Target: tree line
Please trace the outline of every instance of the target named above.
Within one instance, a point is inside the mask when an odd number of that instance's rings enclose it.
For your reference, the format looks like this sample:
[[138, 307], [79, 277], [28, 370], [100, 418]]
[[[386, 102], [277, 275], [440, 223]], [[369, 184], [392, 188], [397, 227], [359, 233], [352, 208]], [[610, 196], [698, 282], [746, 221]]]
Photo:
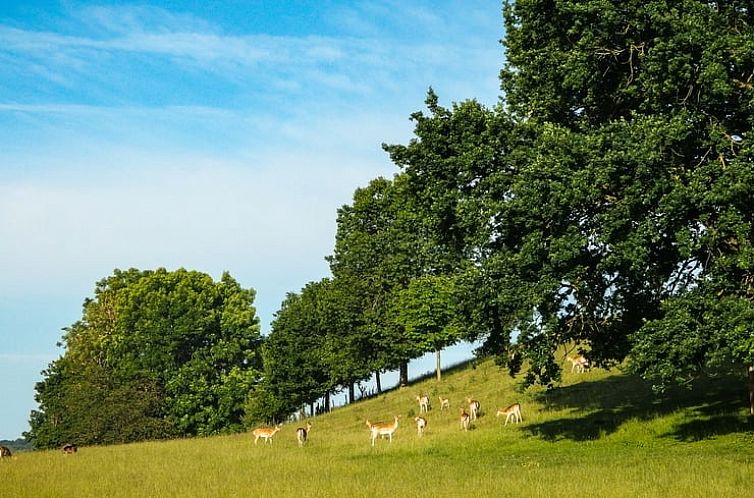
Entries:
[[[85, 302], [83, 319], [65, 331], [66, 355], [51, 365], [37, 389], [40, 410], [32, 414], [32, 439], [38, 447], [54, 440], [53, 425], [75, 424], [52, 407], [56, 403], [113, 409], [101, 434], [115, 433], [138, 413], [148, 422], [132, 428], [132, 438], [210, 433], [242, 427], [244, 420], [279, 419], [336, 390], [348, 389], [353, 400], [354, 386], [376, 372], [398, 367], [405, 383], [408, 360], [462, 340], [482, 341], [481, 354], [491, 355], [514, 375], [526, 365], [524, 382], [552, 385], [561, 378], [557, 348], [564, 343], [580, 343], [592, 364], [609, 367], [622, 362], [660, 389], [671, 383], [687, 384], [698, 375], [749, 371], [749, 388], [754, 390], [754, 172], [751, 136], [754, 96], [754, 1], [521, 0], [504, 4], [506, 62], [500, 73], [501, 101], [491, 109], [471, 99], [444, 107], [430, 88], [423, 111], [413, 113], [414, 137], [406, 144], [382, 145], [399, 170], [391, 179], [377, 178], [355, 191], [352, 203], [338, 209], [334, 253], [327, 257], [332, 275], [287, 295], [263, 339], [252, 307], [253, 291], [240, 289], [227, 274], [219, 284], [204, 282], [214, 299], [203, 300], [188, 291], [160, 299], [137, 299], [140, 278], [171, 278], [169, 272], [118, 272], [98, 285], [94, 300]], [[81, 392], [100, 393], [100, 402], [76, 398]], [[97, 425], [93, 420], [76, 427], [79, 432]]]

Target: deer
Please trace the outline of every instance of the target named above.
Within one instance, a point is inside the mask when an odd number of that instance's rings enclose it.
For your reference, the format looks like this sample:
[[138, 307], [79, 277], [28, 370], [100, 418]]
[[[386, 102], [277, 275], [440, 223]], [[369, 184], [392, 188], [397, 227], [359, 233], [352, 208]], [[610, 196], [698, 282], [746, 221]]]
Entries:
[[588, 368], [589, 364], [588, 360], [582, 355], [572, 356], [568, 356], [567, 359], [572, 365], [571, 372], [584, 373], [585, 369]]
[[301, 427], [297, 428], [296, 433], [297, 438], [299, 446], [303, 446], [306, 442], [308, 437], [308, 433], [309, 433], [312, 427], [311, 423], [307, 423], [305, 428]]
[[461, 412], [460, 418], [461, 424], [461, 426], [464, 431], [468, 431], [469, 426], [470, 422], [470, 416], [462, 407]]
[[438, 396], [439, 402], [440, 400], [441, 411], [446, 408], [449, 409], [450, 409], [450, 402], [448, 398], [445, 398], [441, 396]]
[[78, 449], [76, 444], [65, 444], [62, 448], [62, 452], [66, 455], [72, 454], [76, 453]]
[[372, 423], [368, 420], [366, 420], [366, 425], [369, 427], [371, 435], [371, 443], [373, 447], [375, 445], [375, 441], [378, 436], [388, 436], [391, 443], [392, 441], [392, 436], [398, 428], [398, 423], [399, 417], [396, 415], [393, 423], [381, 422]]
[[419, 437], [423, 437], [424, 431], [427, 425], [427, 420], [422, 417], [418, 416], [414, 418], [417, 426], [417, 432]]
[[420, 396], [416, 396], [416, 399], [419, 404], [420, 413], [427, 413], [429, 409], [429, 397], [426, 395], [422, 395]]
[[471, 399], [472, 398], [467, 398], [467, 402], [469, 406], [470, 414], [470, 419], [472, 420], [476, 420], [480, 411], [480, 405], [479, 401]]
[[6, 458], [10, 458], [12, 455], [10, 449], [5, 446], [0, 446], [0, 459]]
[[262, 427], [254, 429], [253, 433], [252, 433], [255, 437], [254, 444], [256, 445], [260, 437], [272, 445], [272, 438], [277, 432], [281, 430], [282, 424], [279, 424], [274, 427]]
[[521, 408], [520, 403], [515, 403], [505, 408], [499, 408], [496, 413], [496, 418], [502, 415], [506, 416], [505, 426], [508, 422], [513, 416], [514, 423], [518, 423], [522, 421]]

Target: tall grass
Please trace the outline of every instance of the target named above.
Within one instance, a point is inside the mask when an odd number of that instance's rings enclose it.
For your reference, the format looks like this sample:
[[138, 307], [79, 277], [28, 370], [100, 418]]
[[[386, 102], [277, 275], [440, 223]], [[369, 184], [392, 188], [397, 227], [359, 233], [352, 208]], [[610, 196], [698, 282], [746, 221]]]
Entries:
[[[0, 463], [0, 480], [3, 497], [216, 497], [275, 496], [421, 497], [425, 496], [568, 497], [754, 497], [754, 425], [746, 411], [743, 384], [729, 379], [705, 380], [690, 391], [676, 391], [657, 399], [642, 381], [619, 373], [596, 370], [581, 375], [566, 373], [563, 386], [549, 392], [539, 389], [517, 392], [516, 382], [491, 363], [485, 362], [446, 374], [440, 384], [431, 379], [311, 419], [313, 426], [306, 447], [298, 448], [295, 435], [296, 424], [288, 424], [276, 435], [273, 444], [254, 443], [250, 434], [80, 449], [79, 454], [66, 456], [57, 451], [26, 453]], [[383, 438], [372, 448], [365, 420], [388, 421], [397, 413], [401, 423], [392, 443]], [[482, 415], [467, 433], [461, 430], [459, 416], [463, 400], [469, 396], [481, 401]], [[429, 422], [425, 436], [419, 439], [412, 419], [418, 412], [415, 395], [429, 394], [434, 408], [425, 416]], [[520, 401], [525, 422], [503, 427], [504, 419], [493, 416], [497, 407]], [[451, 398], [451, 410], [439, 410], [438, 394]]]

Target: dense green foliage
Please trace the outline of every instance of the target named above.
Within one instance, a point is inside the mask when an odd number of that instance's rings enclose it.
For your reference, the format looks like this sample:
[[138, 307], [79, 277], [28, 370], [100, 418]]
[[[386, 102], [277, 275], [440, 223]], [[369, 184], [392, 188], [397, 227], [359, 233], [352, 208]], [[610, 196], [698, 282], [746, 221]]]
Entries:
[[608, 366], [631, 354], [631, 367], [659, 384], [688, 379], [702, 372], [750, 366], [754, 360], [752, 224], [754, 217], [754, 172], [750, 141], [754, 87], [754, 7], [751, 2], [651, 1], [521, 1], [505, 6], [507, 63], [501, 74], [503, 103], [491, 111], [470, 100], [444, 109], [431, 91], [426, 102], [430, 114], [415, 113], [416, 138], [407, 145], [386, 148], [409, 177], [412, 190], [436, 221], [441, 239], [468, 259], [459, 283], [461, 305], [472, 333], [486, 339], [486, 349], [507, 362], [513, 341], [532, 363], [529, 381], [554, 382], [561, 375], [555, 356], [556, 346], [573, 340], [584, 344], [593, 363]]
[[63, 341], [66, 352], [44, 372], [45, 379], [36, 385], [39, 409], [32, 412], [27, 438], [38, 448], [54, 447], [69, 442], [80, 444], [101, 444], [167, 437], [215, 433], [240, 429], [245, 400], [259, 374], [258, 347], [260, 340], [258, 320], [253, 305], [254, 291], [244, 289], [226, 272], [218, 283], [206, 274], [183, 270], [169, 272], [165, 270], [143, 271], [118, 271], [97, 283], [94, 298], [85, 300], [82, 319], [66, 329]]

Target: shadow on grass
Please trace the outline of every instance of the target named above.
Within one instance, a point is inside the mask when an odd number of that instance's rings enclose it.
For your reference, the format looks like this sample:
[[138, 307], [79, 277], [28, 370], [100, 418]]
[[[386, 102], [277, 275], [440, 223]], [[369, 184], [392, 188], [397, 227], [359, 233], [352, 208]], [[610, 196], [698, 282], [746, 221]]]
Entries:
[[688, 420], [673, 427], [669, 433], [659, 435], [682, 441], [696, 441], [727, 434], [754, 430], [754, 417], [745, 416], [741, 409], [747, 405], [745, 382], [741, 378], [727, 377], [701, 379], [694, 383], [691, 389], [673, 388], [660, 395], [654, 395], [650, 384], [635, 376], [617, 375], [602, 380], [588, 381], [547, 391], [536, 397], [550, 410], [564, 411], [571, 410], [574, 415], [561, 417], [557, 419], [528, 425], [525, 430], [534, 435], [550, 441], [569, 439], [578, 441], [593, 440], [615, 432], [623, 423], [633, 419], [646, 421], [681, 410], [689, 412]]

